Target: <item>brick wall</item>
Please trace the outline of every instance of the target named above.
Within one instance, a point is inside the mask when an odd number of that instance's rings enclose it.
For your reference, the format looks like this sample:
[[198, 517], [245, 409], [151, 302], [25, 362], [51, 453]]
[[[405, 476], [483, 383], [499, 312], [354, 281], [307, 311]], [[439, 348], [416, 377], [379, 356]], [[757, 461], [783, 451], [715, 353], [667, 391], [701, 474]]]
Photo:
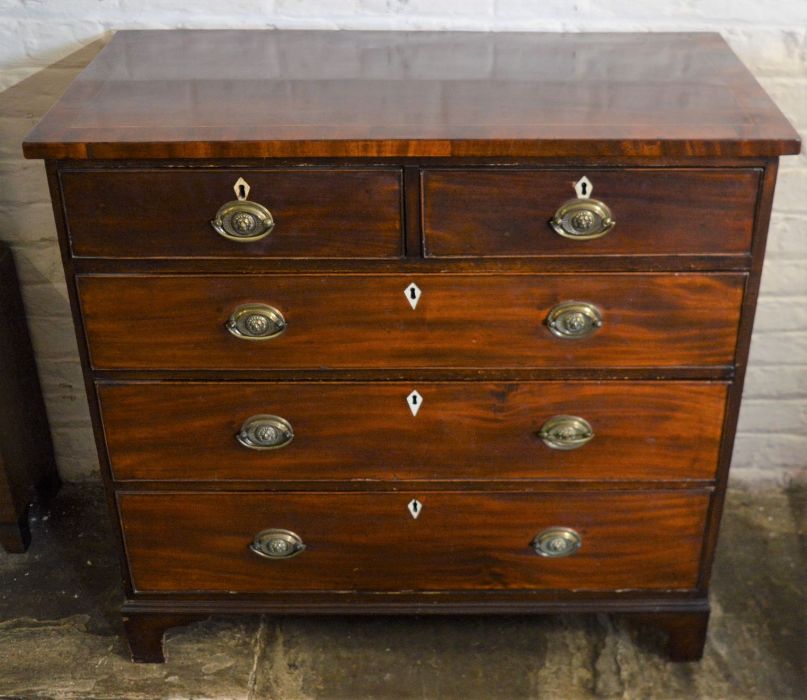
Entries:
[[[0, 0], [0, 89], [11, 88], [0, 94], [0, 237], [12, 243], [19, 266], [62, 476], [69, 481], [94, 477], [97, 466], [91, 434], [42, 165], [21, 160], [18, 145], [23, 135], [116, 28], [175, 28], [179, 27], [430, 29], [553, 31], [720, 31], [803, 136], [807, 137], [807, 1], [783, 0], [773, 5], [753, 0], [542, 0], [228, 0], [196, 0], [192, 4], [159, 0]], [[785, 481], [805, 472], [807, 448], [807, 155], [783, 159], [775, 202], [770, 239], [733, 468], [735, 478]], [[96, 43], [75, 55], [70, 54], [92, 42]]]

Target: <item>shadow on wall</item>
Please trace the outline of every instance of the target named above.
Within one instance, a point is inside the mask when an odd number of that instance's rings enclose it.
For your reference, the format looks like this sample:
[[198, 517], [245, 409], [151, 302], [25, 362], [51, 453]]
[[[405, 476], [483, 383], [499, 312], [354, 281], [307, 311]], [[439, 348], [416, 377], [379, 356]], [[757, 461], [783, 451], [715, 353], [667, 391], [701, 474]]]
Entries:
[[20, 144], [30, 130], [65, 91], [70, 83], [107, 42], [98, 40], [0, 93], [0, 239], [11, 246], [17, 267], [53, 438], [60, 474], [66, 482], [95, 478], [98, 467], [75, 339], [44, 167], [42, 161], [25, 161]]

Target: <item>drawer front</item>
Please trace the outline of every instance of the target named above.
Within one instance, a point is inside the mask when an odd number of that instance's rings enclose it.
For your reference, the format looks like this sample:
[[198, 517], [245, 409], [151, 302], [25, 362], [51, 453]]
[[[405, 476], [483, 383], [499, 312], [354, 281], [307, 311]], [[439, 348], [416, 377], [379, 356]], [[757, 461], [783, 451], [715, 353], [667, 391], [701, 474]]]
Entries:
[[[426, 254], [433, 257], [512, 257], [686, 254], [749, 254], [761, 170], [689, 169], [490, 170], [436, 170], [423, 172], [423, 224]], [[607, 205], [616, 223], [611, 231], [596, 239], [570, 239], [555, 232], [549, 223], [564, 202], [577, 197], [573, 185], [585, 174], [594, 188], [586, 193]]]
[[[118, 480], [424, 480], [441, 479], [662, 480], [714, 478], [727, 389], [724, 383], [669, 382], [385, 383], [180, 383], [98, 384], [107, 445], [113, 473]], [[254, 425], [277, 430], [277, 416], [291, 425], [292, 440], [272, 432], [264, 444], [254, 438]], [[568, 430], [565, 440], [551, 429]], [[568, 418], [556, 420], [560, 415], [582, 418], [585, 423]]]
[[[276, 494], [258, 493], [124, 493], [118, 495], [124, 538], [134, 588], [140, 592], [198, 591], [248, 593], [303, 590], [469, 590], [548, 589], [604, 591], [618, 589], [690, 589], [696, 586], [708, 496], [705, 492], [646, 491], [613, 493], [541, 494], [429, 492], [425, 493]], [[249, 547], [257, 533], [276, 528], [299, 536], [306, 549], [290, 559], [269, 559], [256, 555]], [[580, 538], [580, 549], [565, 557], [539, 556], [531, 545], [537, 535], [560, 527], [573, 529]], [[419, 502], [418, 517], [413, 519], [408, 505], [414, 498]]]
[[[732, 363], [745, 274], [458, 275], [274, 275], [252, 276], [79, 276], [78, 286], [93, 366], [100, 369], [188, 369], [503, 368], [657, 367], [727, 365]], [[558, 338], [546, 325], [555, 308], [569, 300], [590, 303], [598, 308], [603, 324], [586, 338]], [[225, 325], [247, 305], [258, 303], [273, 307], [263, 327], [278, 328], [282, 315], [285, 331], [275, 337], [258, 341], [235, 337]], [[411, 308], [406, 290], [413, 281], [421, 291], [416, 308]]]
[[[290, 258], [394, 258], [402, 255], [401, 212], [401, 178], [399, 170], [299, 169], [279, 170], [221, 170], [65, 171], [61, 176], [67, 223], [73, 254], [80, 257], [143, 258], [245, 257]], [[232, 240], [217, 233], [211, 224], [221, 206], [237, 199], [234, 186], [240, 177], [249, 185], [248, 200], [267, 207], [275, 224], [270, 233], [259, 240]]]

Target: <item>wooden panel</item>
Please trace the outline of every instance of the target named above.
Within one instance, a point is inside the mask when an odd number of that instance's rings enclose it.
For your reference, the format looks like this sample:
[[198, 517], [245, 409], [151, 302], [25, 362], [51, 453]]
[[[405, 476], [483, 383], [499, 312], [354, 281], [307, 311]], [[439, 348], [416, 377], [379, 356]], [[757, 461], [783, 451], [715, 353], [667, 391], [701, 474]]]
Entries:
[[652, 33], [588, 34], [397, 32], [119, 31], [24, 142], [27, 157], [68, 158], [207, 158], [429, 156], [572, 156], [683, 157], [775, 155], [798, 152], [799, 136], [718, 34]]
[[[207, 494], [172, 493], [158, 494], [123, 493], [118, 495], [127, 554], [136, 591], [266, 592], [289, 590], [466, 590], [565, 589], [600, 591], [618, 589], [688, 589], [695, 588], [708, 496], [705, 492], [641, 491], [604, 494], [474, 494], [435, 492], [416, 494], [422, 505], [420, 516], [414, 520], [406, 509], [412, 493], [304, 494], [229, 493]], [[293, 559], [268, 561], [258, 557], [247, 549], [255, 533], [267, 528], [280, 528], [297, 532], [308, 548]], [[535, 535], [549, 527], [573, 527], [582, 537], [582, 547], [572, 556], [554, 559], [537, 556], [529, 545]]]
[[[396, 169], [372, 170], [298, 168], [265, 170], [218, 169], [214, 170], [100, 170], [63, 172], [61, 178], [68, 230], [74, 255], [91, 257], [143, 257], [394, 258], [402, 255], [401, 210], [401, 171]], [[242, 176], [250, 186], [249, 199], [268, 207], [276, 224], [269, 236], [255, 242], [231, 241], [217, 234], [210, 224], [220, 206], [235, 199], [234, 184]]]
[[[100, 384], [98, 388], [113, 475], [120, 480], [313, 480], [550, 479], [555, 480], [714, 479], [727, 390], [727, 384], [686, 382], [539, 382], [521, 383], [455, 382], [433, 383], [166, 383]], [[244, 448], [234, 439], [244, 421], [255, 414], [278, 414], [293, 424], [294, 440], [282, 449], [259, 451]], [[552, 450], [537, 436], [544, 421], [557, 414], [577, 414], [590, 422], [596, 435], [591, 443], [572, 451]], [[405, 398], [416, 386], [422, 407], [413, 417]]]
[[[563, 255], [568, 256], [695, 254], [749, 254], [760, 170], [635, 169], [522, 170], [488, 169], [484, 170], [428, 170], [423, 173], [423, 223], [426, 254], [435, 257], [489, 256], [499, 257]], [[597, 240], [571, 240], [556, 234], [548, 223], [562, 203], [576, 196], [573, 186], [584, 174], [593, 182], [593, 198], [607, 203], [617, 223], [613, 230]]]
[[[79, 276], [79, 290], [93, 366], [100, 369], [309, 369], [467, 367], [498, 368], [668, 367], [730, 364], [733, 358], [745, 274], [574, 274], [568, 275], [352, 275], [176, 276]], [[282, 312], [288, 324], [286, 332], [273, 340], [258, 342], [236, 339], [224, 327], [234, 308], [252, 302], [268, 303]], [[553, 305], [571, 299], [592, 302], [601, 309], [605, 324], [591, 337], [580, 340], [556, 339], [544, 322]], [[414, 280], [423, 291], [417, 309], [411, 309], [403, 290]]]

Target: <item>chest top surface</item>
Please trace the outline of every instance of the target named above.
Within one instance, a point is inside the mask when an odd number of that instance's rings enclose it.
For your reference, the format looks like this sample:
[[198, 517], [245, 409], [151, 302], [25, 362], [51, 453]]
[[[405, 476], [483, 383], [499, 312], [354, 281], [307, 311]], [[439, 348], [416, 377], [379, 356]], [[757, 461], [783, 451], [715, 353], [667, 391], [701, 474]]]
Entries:
[[451, 156], [552, 157], [754, 157], [798, 153], [799, 136], [719, 35], [706, 33], [622, 34], [555, 34], [227, 30], [119, 31], [27, 138], [23, 150], [31, 158], [72, 159], [280, 157], [447, 157]]

